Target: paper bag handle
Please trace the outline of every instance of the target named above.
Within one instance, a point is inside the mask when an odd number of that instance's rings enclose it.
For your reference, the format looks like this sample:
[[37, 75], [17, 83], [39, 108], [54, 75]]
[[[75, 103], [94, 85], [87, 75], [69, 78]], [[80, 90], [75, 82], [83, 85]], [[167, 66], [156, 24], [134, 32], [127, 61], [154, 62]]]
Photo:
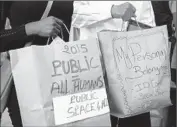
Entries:
[[[66, 30], [68, 34], [69, 36], [70, 34], [69, 30], [64, 22], [62, 22], [62, 24]], [[63, 41], [64, 38], [63, 31], [64, 30], [60, 29], [61, 33], [61, 38]], [[47, 45], [49, 45], [50, 39], [50, 38], [49, 36], [47, 43]], [[52, 40], [54, 40], [53, 36], [52, 38], [51, 36]]]
[[[142, 30], [142, 28], [141, 28], [139, 23], [136, 18], [135, 16], [134, 18], [136, 23], [140, 30]], [[124, 28], [125, 21], [122, 22], [121, 31], [123, 31], [123, 26]]]
[[135, 21], [136, 22], [138, 27], [139, 27], [140, 30], [142, 30], [142, 29], [139, 24], [139, 23], [136, 18], [137, 17], [134, 17]]
[[43, 14], [41, 18], [42, 19], [46, 18], [48, 15], [50, 11], [53, 4], [53, 1], [48, 1], [47, 5]]

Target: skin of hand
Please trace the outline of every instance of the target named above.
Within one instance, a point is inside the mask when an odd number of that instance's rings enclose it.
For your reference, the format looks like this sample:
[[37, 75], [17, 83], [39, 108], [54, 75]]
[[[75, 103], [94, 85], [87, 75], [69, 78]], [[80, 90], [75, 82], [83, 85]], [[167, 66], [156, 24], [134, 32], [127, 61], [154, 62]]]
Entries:
[[136, 8], [131, 4], [127, 2], [119, 5], [113, 5], [111, 9], [111, 13], [113, 18], [120, 18], [124, 21], [128, 21], [129, 20], [133, 17], [136, 17], [135, 12], [136, 12]]
[[43, 37], [47, 37], [54, 36], [54, 37], [58, 36], [58, 35], [61, 31], [62, 21], [63, 23], [63, 21], [55, 17], [51, 16], [46, 18], [45, 18], [41, 20], [35, 22], [31, 22], [25, 25], [26, 34], [29, 36], [32, 35], [37, 35]]

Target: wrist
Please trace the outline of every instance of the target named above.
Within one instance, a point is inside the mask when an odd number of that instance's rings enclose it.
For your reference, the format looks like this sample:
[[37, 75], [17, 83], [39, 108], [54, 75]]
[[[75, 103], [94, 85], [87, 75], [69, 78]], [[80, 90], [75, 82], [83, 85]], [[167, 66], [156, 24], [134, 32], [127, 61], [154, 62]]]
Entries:
[[37, 30], [37, 22], [29, 22], [31, 23], [27, 23], [25, 26], [25, 30], [27, 35], [29, 36], [33, 35], [37, 35], [38, 31]]

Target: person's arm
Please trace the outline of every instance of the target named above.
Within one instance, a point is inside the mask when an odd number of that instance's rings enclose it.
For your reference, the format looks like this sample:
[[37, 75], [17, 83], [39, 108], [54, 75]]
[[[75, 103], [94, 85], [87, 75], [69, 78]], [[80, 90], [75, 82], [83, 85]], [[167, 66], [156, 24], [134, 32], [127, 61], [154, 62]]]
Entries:
[[[10, 45], [15, 41], [17, 42], [21, 40], [27, 37], [27, 35], [25, 29], [25, 25], [22, 25], [22, 26], [8, 30], [1, 30], [0, 33], [0, 52], [4, 52], [10, 49], [8, 48], [9, 46]], [[17, 48], [18, 46], [20, 44], [16, 43]], [[16, 41], [17, 39], [18, 41]]]
[[8, 18], [9, 14], [9, 12], [12, 2], [6, 1], [0, 1], [0, 52], [4, 52], [7, 51], [9, 46], [13, 40], [20, 40], [21, 38], [25, 38], [26, 36], [25, 30], [25, 26], [23, 25], [19, 27], [15, 28], [11, 30], [5, 30], [6, 19]]
[[15, 41], [15, 44], [16, 48], [21, 47], [21, 41], [19, 40], [23, 40], [29, 36], [35, 35], [43, 37], [57, 36], [61, 31], [62, 20], [61, 22], [61, 20], [51, 16], [52, 17], [48, 17], [39, 21], [33, 22], [31, 22], [27, 24], [14, 28], [13, 28], [9, 30], [1, 29], [0, 32], [0, 52], [4, 52], [8, 50], [9, 50], [9, 46], [12, 45]]
[[126, 2], [122, 4], [118, 5], [116, 5], [110, 4], [110, 1], [74, 1], [74, 9], [72, 19], [72, 27], [80, 28], [83, 27], [91, 25], [95, 23], [97, 23], [103, 21], [108, 20], [112, 18], [121, 18], [124, 20], [129, 20], [130, 18], [130, 17], [134, 16], [134, 14], [136, 10], [130, 3]]

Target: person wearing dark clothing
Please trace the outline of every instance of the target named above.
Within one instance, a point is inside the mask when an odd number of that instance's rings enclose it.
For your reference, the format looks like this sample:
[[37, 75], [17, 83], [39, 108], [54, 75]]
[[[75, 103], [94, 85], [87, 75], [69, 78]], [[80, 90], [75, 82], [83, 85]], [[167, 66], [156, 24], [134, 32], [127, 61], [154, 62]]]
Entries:
[[[16, 45], [12, 47], [17, 48], [19, 48], [23, 46], [19, 44], [21, 43], [20, 42], [25, 38], [27, 38], [27, 36], [25, 30], [25, 25], [22, 25], [22, 26], [14, 28], [11, 30], [4, 30], [0, 31], [0, 51], [3, 52], [7, 51], [11, 49], [12, 45]], [[11, 44], [15, 42], [13, 41], [17, 41], [17, 43], [13, 44]]]
[[154, 12], [156, 24], [157, 26], [166, 25], [167, 25], [168, 31], [169, 36], [172, 36], [173, 30], [172, 31], [172, 26], [173, 16], [169, 7], [169, 1], [151, 1], [152, 3], [152, 5]]
[[[40, 19], [47, 5], [48, 1], [0, 1], [0, 52], [5, 52], [12, 49], [16, 49], [24, 47], [26, 43], [30, 42], [34, 45], [46, 45], [47, 39], [52, 36], [53, 37], [60, 36], [61, 32], [63, 31], [64, 41], [68, 41], [69, 40], [69, 36], [67, 32], [64, 28], [62, 24], [62, 22], [66, 24], [67, 28], [70, 29], [71, 19], [73, 11], [73, 2], [71, 1], [54, 1], [48, 16], [50, 16], [46, 18], [41, 20]], [[22, 127], [22, 123], [20, 113], [18, 102], [17, 98], [14, 84], [13, 84], [9, 98], [7, 104], [8, 110], [14, 127]], [[11, 25], [12, 29], [8, 30], [5, 30], [5, 26], [6, 18], [9, 18]], [[60, 28], [62, 28], [62, 31], [61, 30]]]
[[[24, 46], [26, 42], [33, 41], [34, 46], [35, 45], [42, 45], [46, 44], [46, 43], [48, 36], [42, 36], [34, 34], [30, 35], [31, 36], [27, 35], [26, 31], [26, 24], [38, 21], [41, 17], [44, 11], [47, 4], [47, 1], [12, 1], [14, 2], [9, 2], [6, 4], [4, 4], [4, 6], [1, 12], [1, 18], [2, 20], [0, 24], [1, 27], [0, 32], [1, 30], [0, 37], [0, 42], [1, 51], [6, 51], [12, 49], [20, 48]], [[62, 20], [70, 30], [71, 18], [73, 11], [73, 2], [71, 1], [54, 1], [54, 2], [51, 9], [49, 13], [49, 16], [53, 16], [58, 18]], [[2, 29], [6, 19], [7, 16], [10, 20], [11, 25], [13, 29], [11, 30], [2, 31]], [[66, 30], [62, 25], [64, 37], [64, 41], [68, 41], [69, 40], [69, 36]], [[39, 22], [37, 26], [36, 24], [36, 27], [40, 27]], [[1, 4], [5, 3], [7, 2], [1, 2]]]

